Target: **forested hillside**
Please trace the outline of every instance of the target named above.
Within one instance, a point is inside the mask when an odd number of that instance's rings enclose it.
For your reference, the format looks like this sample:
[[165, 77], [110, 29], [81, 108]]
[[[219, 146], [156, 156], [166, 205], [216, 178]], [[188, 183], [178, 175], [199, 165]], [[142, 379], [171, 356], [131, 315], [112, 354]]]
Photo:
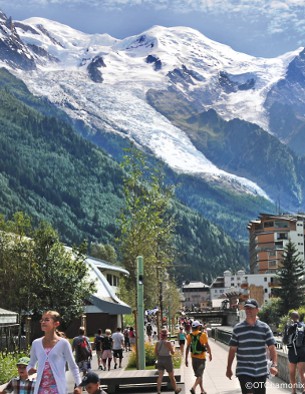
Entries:
[[178, 127], [186, 132], [196, 148], [215, 164], [226, 171], [252, 180], [264, 190], [273, 201], [283, 201], [285, 207], [293, 210], [297, 207], [302, 210], [304, 203], [305, 189], [304, 166], [305, 156], [298, 157], [288, 146], [284, 144], [275, 136], [267, 132], [257, 125], [237, 118], [226, 122], [212, 109], [200, 112], [196, 109], [190, 108], [188, 102], [172, 92], [155, 91], [151, 89], [147, 94], [148, 102]]
[[[90, 242], [111, 243], [115, 246], [114, 237], [119, 235], [116, 220], [124, 203], [122, 188], [122, 171], [117, 162], [92, 143], [85, 140], [68, 124], [64, 120], [61, 112], [57, 113], [56, 108], [45, 101], [31, 95], [23, 84], [3, 69], [0, 75], [0, 211], [8, 217], [18, 210], [27, 213], [35, 220], [46, 219], [57, 229], [63, 241], [69, 244], [80, 243], [84, 238]], [[177, 219], [177, 257], [175, 261], [177, 265], [188, 265], [187, 269], [179, 268], [178, 278], [189, 279], [202, 278], [209, 279], [229, 268], [233, 269], [247, 266], [247, 247], [236, 242], [194, 210], [189, 209], [177, 201], [174, 203]]]

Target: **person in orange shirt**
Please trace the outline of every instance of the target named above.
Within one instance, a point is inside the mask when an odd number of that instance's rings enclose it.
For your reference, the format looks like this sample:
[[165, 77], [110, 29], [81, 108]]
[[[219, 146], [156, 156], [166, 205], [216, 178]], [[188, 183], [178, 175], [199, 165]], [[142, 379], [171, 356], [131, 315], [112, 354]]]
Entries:
[[194, 321], [192, 324], [192, 333], [188, 334], [187, 339], [187, 343], [185, 359], [185, 364], [188, 368], [188, 357], [190, 350], [191, 352], [192, 365], [196, 379], [191, 389], [190, 390], [191, 394], [195, 394], [196, 387], [199, 385], [202, 394], [206, 393], [203, 387], [203, 373], [205, 368], [206, 360], [206, 353], [208, 352], [210, 361], [212, 360], [212, 356], [211, 349], [208, 342], [208, 337], [206, 333], [201, 331], [203, 324], [198, 321]]

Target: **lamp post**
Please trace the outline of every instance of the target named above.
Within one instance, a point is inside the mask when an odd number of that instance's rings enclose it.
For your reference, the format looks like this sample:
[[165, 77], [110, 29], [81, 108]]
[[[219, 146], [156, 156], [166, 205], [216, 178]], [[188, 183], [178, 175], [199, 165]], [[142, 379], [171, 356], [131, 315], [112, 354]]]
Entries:
[[30, 345], [31, 333], [31, 316], [27, 315], [26, 318], [25, 325], [26, 341], [26, 348], [28, 349]]
[[137, 260], [137, 361], [138, 365], [137, 366], [139, 370], [145, 370], [145, 358], [144, 335], [144, 283], [143, 278], [144, 280], [143, 257], [138, 255]]
[[83, 314], [81, 317], [81, 327], [84, 327], [84, 333], [86, 336], [87, 328], [87, 319], [86, 314]]
[[157, 277], [159, 284], [159, 308], [160, 308], [157, 315], [158, 318], [157, 319], [158, 337], [160, 337], [160, 333], [162, 328], [163, 322], [163, 284], [161, 278], [161, 272], [162, 268], [161, 266], [157, 266]]

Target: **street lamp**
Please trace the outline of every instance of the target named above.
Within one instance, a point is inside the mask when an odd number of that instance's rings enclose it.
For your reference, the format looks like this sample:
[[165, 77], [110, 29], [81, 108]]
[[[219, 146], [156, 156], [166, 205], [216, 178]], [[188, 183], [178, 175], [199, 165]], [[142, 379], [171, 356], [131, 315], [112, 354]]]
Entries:
[[143, 257], [138, 255], [137, 260], [137, 353], [138, 369], [143, 370], [145, 369], [145, 357], [144, 336], [144, 282], [143, 280], [144, 276]]

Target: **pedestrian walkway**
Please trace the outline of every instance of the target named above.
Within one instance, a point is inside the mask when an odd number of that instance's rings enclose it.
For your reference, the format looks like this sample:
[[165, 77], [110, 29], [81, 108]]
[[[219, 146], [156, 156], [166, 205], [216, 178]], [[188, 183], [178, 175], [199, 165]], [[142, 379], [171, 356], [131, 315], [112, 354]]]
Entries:
[[[234, 376], [230, 381], [226, 376], [226, 371], [228, 351], [228, 346], [219, 343], [210, 338], [209, 341], [212, 353], [212, 361], [210, 362], [208, 357], [204, 374], [203, 384], [205, 391], [209, 394], [240, 394], [241, 392], [238, 379]], [[277, 394], [292, 393], [285, 382], [278, 378], [275, 377], [270, 380], [267, 380], [267, 388], [266, 392], [272, 394]], [[187, 367], [184, 367], [185, 393], [191, 393], [189, 391], [193, 384], [195, 379], [191, 366]], [[235, 371], [235, 361], [233, 367], [233, 371]], [[199, 387], [197, 392], [199, 394]]]
[[[209, 394], [241, 394], [241, 392], [238, 379], [234, 376], [230, 381], [226, 376], [226, 370], [228, 351], [228, 346], [222, 344], [214, 341], [211, 337], [209, 341], [212, 352], [213, 360], [210, 362], [208, 358], [204, 375], [203, 384], [205, 391]], [[191, 364], [190, 355], [189, 356], [189, 367], [186, 367], [183, 359], [181, 370], [182, 383], [177, 384], [182, 388], [181, 394], [190, 394], [190, 390], [195, 380]], [[286, 383], [278, 378], [274, 377], [270, 380], [267, 380], [267, 394], [278, 394], [291, 393], [291, 391]], [[151, 386], [141, 386], [125, 388], [120, 388], [119, 393], [137, 394], [146, 393], [156, 393], [156, 385]], [[96, 357], [94, 353], [92, 364], [92, 370], [98, 373], [102, 381], [104, 372], [97, 369]], [[128, 353], [124, 352], [123, 367], [125, 367], [128, 359]], [[162, 392], [166, 393], [173, 392], [168, 390], [165, 385], [162, 389]], [[69, 393], [73, 393], [73, 384], [69, 384]], [[117, 370], [112, 370], [106, 374], [112, 373], [116, 374]], [[233, 365], [233, 369], [235, 372], [235, 362]], [[197, 394], [200, 394], [198, 387], [197, 389]]]

